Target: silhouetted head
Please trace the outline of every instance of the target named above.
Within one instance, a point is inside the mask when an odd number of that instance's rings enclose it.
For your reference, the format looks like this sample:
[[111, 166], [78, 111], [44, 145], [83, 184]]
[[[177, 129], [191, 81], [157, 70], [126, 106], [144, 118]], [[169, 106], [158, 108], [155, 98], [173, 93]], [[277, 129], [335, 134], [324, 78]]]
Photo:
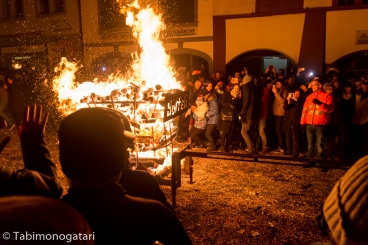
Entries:
[[65, 175], [71, 180], [88, 182], [93, 181], [103, 181], [108, 180], [120, 174], [126, 164], [128, 144], [132, 144], [134, 136], [130, 131], [130, 124], [126, 117], [120, 112], [112, 109], [104, 108], [85, 108], [77, 111], [66, 117], [61, 123], [58, 134], [59, 138], [60, 158], [61, 167]]

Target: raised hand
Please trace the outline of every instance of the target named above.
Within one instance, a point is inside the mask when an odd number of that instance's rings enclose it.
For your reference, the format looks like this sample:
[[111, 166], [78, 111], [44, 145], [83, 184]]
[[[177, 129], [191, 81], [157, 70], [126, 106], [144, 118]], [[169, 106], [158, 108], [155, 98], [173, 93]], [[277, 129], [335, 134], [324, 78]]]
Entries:
[[45, 127], [49, 114], [50, 113], [46, 112], [42, 115], [42, 106], [40, 105], [30, 105], [32, 106], [28, 106], [24, 109], [23, 116], [22, 125], [21, 127], [20, 134], [25, 133], [23, 132], [37, 131], [41, 132], [43, 134], [45, 131]]

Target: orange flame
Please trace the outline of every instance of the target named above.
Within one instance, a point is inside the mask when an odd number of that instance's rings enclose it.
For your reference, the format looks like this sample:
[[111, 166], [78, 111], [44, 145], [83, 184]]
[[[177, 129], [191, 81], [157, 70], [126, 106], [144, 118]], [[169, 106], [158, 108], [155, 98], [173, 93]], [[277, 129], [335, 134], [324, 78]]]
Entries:
[[[111, 74], [105, 83], [96, 81], [79, 83], [75, 82], [75, 73], [78, 69], [77, 63], [68, 62], [66, 58], [62, 58], [60, 63], [55, 69], [60, 75], [54, 78], [53, 83], [54, 90], [58, 96], [60, 104], [59, 111], [60, 109], [65, 116], [74, 111], [87, 106], [94, 98], [87, 98], [93, 93], [101, 97], [110, 96], [113, 90], [118, 90], [127, 89], [127, 93], [132, 94], [130, 90], [129, 85], [133, 83], [140, 87], [140, 91], [144, 91], [157, 85], [161, 86], [163, 90], [168, 90], [176, 88], [180, 89], [180, 84], [176, 81], [174, 69], [169, 64], [170, 58], [164, 49], [163, 44], [159, 39], [161, 30], [165, 28], [160, 15], [156, 15], [152, 8], [148, 7], [141, 10], [137, 0], [126, 7], [122, 8], [122, 13], [126, 14], [126, 24], [132, 27], [133, 36], [137, 39], [141, 49], [133, 54], [134, 59], [131, 65], [132, 70], [132, 74]], [[141, 104], [137, 111], [152, 111], [152, 109], [143, 108]], [[135, 97], [138, 100], [142, 99], [144, 95], [140, 94]], [[121, 96], [117, 100], [129, 100], [127, 97]]]

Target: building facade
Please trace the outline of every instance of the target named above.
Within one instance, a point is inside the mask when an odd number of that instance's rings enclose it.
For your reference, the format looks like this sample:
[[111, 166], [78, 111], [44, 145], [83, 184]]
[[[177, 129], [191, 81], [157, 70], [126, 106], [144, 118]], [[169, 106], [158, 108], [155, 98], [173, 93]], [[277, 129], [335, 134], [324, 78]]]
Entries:
[[80, 31], [80, 12], [79, 1], [73, 0], [0, 0], [0, 19], [0, 66], [8, 70], [12, 69], [17, 65], [31, 65], [33, 69], [39, 72], [44, 72], [53, 68], [60, 61], [61, 57], [78, 60], [82, 59], [82, 37]]
[[[177, 67], [184, 66], [190, 69], [199, 69], [200, 64], [206, 64], [210, 73], [217, 71], [231, 75], [245, 66], [250, 68], [254, 72], [262, 72], [267, 65], [272, 64], [279, 68], [284, 68], [291, 72], [302, 66], [315, 74], [323, 74], [331, 65], [344, 69], [353, 61], [357, 61], [357, 69], [368, 69], [368, 0], [234, 0], [230, 1], [223, 0], [140, 0], [144, 4], [149, 4], [163, 13], [166, 29], [162, 36], [165, 49], [173, 58], [173, 64]], [[133, 50], [137, 50], [137, 44], [132, 36], [130, 27], [126, 26], [124, 17], [117, 8], [115, 0], [1, 0], [0, 29], [1, 66], [7, 68], [18, 60], [33, 59], [46, 61], [49, 68], [54, 66], [62, 56], [82, 61], [86, 69], [93, 74], [100, 71], [111, 72], [114, 66], [124, 66], [128, 61]], [[124, 3], [129, 0], [119, 0]]]

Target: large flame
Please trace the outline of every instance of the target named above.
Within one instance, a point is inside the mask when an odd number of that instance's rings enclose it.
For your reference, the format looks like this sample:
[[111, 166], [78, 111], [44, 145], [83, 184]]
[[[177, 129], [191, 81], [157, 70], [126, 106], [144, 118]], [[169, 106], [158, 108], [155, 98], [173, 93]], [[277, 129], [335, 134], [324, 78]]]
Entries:
[[[176, 81], [174, 69], [169, 65], [170, 57], [166, 52], [160, 39], [160, 33], [165, 27], [161, 19], [161, 15], [154, 12], [152, 8], [148, 7], [141, 9], [137, 0], [131, 4], [121, 8], [121, 12], [126, 15], [126, 24], [132, 28], [133, 37], [137, 39], [140, 49], [132, 53], [133, 60], [131, 64], [131, 70], [126, 74], [111, 74], [106, 81], [80, 82], [75, 81], [75, 73], [78, 69], [78, 65], [72, 62], [68, 62], [66, 58], [62, 58], [60, 63], [55, 69], [58, 75], [53, 81], [53, 88], [59, 99], [59, 109], [65, 116], [83, 107], [98, 106], [109, 106], [122, 111], [134, 121], [138, 115], [138, 120], [143, 118], [143, 114], [146, 119], [153, 118], [163, 118], [159, 115], [155, 115], [156, 111], [163, 110], [159, 102], [161, 94], [156, 91], [164, 92], [173, 89], [180, 88], [180, 84]], [[155, 147], [161, 143], [164, 138], [166, 141], [167, 132], [171, 132], [172, 126], [172, 122], [163, 123], [158, 120], [152, 124], [146, 123], [138, 132], [139, 136], [143, 138], [149, 136], [155, 143], [149, 143], [151, 147]], [[159, 170], [164, 168], [167, 165], [171, 165], [168, 152], [166, 147], [166, 157], [165, 164]], [[112, 101], [134, 101], [134, 103], [115, 103]], [[142, 100], [149, 90], [150, 100]], [[147, 152], [146, 154], [156, 155], [156, 152]], [[137, 107], [132, 106], [137, 101], [139, 102]], [[143, 143], [139, 147], [146, 147]]]
[[[65, 116], [74, 111], [87, 106], [95, 101], [95, 99], [109, 97], [114, 90], [125, 91], [122, 93], [116, 93], [116, 100], [131, 100], [134, 96], [136, 100], [142, 99], [143, 95], [142, 93], [131, 96], [133, 93], [130, 86], [132, 84], [139, 87], [141, 92], [145, 91], [150, 88], [155, 88], [156, 85], [160, 85], [162, 90], [168, 90], [176, 88], [180, 88], [180, 84], [176, 81], [174, 69], [169, 65], [170, 57], [166, 52], [160, 39], [160, 31], [165, 28], [160, 14], [155, 14], [152, 8], [148, 7], [141, 10], [137, 0], [121, 9], [126, 16], [126, 24], [132, 27], [133, 36], [138, 40], [140, 49], [132, 53], [133, 60], [131, 64], [131, 71], [127, 74], [111, 74], [106, 82], [97, 81], [80, 83], [75, 81], [75, 73], [78, 69], [77, 63], [68, 62], [66, 58], [62, 58], [60, 63], [55, 69], [59, 74], [53, 81], [54, 91], [57, 93], [60, 105], [59, 109]], [[141, 107], [134, 112], [141, 110], [147, 111], [149, 109]], [[92, 98], [94, 93], [99, 97]]]

